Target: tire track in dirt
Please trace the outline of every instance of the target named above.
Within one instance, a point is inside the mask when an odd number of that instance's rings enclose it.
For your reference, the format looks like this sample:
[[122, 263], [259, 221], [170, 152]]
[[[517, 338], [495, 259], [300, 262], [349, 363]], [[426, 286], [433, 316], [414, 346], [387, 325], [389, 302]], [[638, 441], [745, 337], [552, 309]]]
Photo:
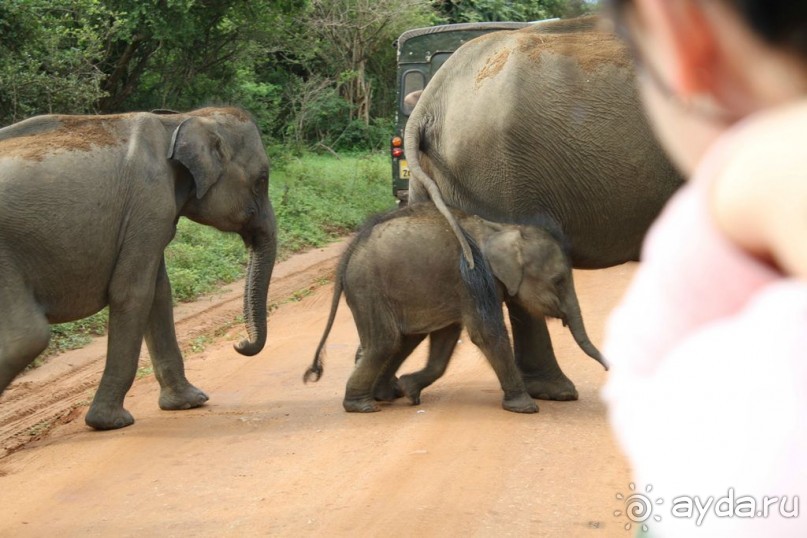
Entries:
[[[30, 442], [45, 437], [53, 427], [83, 417], [85, 409], [90, 403], [102, 374], [106, 352], [106, 337], [98, 337], [85, 347], [55, 356], [39, 368], [23, 373], [6, 390], [0, 397], [0, 459]], [[186, 359], [200, 348], [223, 336], [246, 335], [242, 323], [244, 281], [240, 280], [194, 302], [176, 306], [174, 313], [178, 341]], [[332, 278], [333, 271], [344, 246], [344, 240], [294, 256], [276, 265], [269, 291], [270, 300], [269, 307], [270, 312], [280, 304], [304, 295]], [[140, 368], [148, 368], [151, 362], [144, 344], [140, 358]], [[270, 313], [269, 338], [272, 337]]]

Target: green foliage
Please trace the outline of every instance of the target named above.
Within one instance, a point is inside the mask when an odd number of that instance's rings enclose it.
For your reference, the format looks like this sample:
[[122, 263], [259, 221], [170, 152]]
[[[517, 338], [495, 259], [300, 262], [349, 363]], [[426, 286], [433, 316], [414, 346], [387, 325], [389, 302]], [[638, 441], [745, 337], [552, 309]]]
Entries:
[[[438, 23], [507, 20], [532, 20], [558, 16], [574, 16], [588, 11], [597, 3], [584, 0], [175, 0], [1, 0], [0, 5], [0, 126], [42, 113], [94, 113], [164, 108], [186, 110], [210, 104], [229, 103], [243, 106], [257, 119], [275, 166], [271, 190], [278, 219], [282, 257], [303, 248], [318, 245], [357, 226], [368, 214], [390, 207], [389, 158], [382, 154], [330, 157], [312, 155], [310, 151], [366, 151], [386, 148], [395, 110], [395, 50], [390, 44], [406, 29]], [[239, 238], [182, 220], [175, 240], [165, 253], [176, 300], [190, 300], [242, 275], [246, 254]], [[82, 321], [54, 326], [51, 352], [83, 345], [91, 336], [104, 332], [108, 315], [104, 311]]]
[[385, 145], [390, 131], [381, 131], [395, 114], [395, 39], [406, 29], [444, 22], [503, 20], [532, 20], [556, 16], [574, 16], [589, 9], [593, 3], [583, 0], [226, 0], [3, 0], [0, 4], [0, 126], [40, 113], [101, 113], [160, 108], [183, 110], [223, 103], [241, 105], [254, 115], [268, 145], [286, 144], [298, 151], [326, 147], [336, 150], [370, 150]]
[[53, 325], [51, 328], [51, 336], [49, 345], [45, 352], [34, 362], [34, 366], [38, 365], [40, 361], [52, 355], [72, 349], [80, 348], [88, 344], [91, 340], [93, 336], [99, 336], [105, 334], [108, 321], [108, 309], [105, 308], [100, 312], [92, 316], [77, 321]]
[[380, 150], [388, 147], [390, 133], [394, 132], [394, 123], [391, 119], [383, 118], [372, 118], [369, 124], [365, 124], [362, 120], [353, 120], [346, 125], [344, 129], [333, 143], [334, 148], [340, 150], [350, 150], [354, 151], [366, 148], [374, 150]]
[[573, 17], [588, 13], [595, 9], [598, 1], [575, 0], [438, 0], [434, 2], [434, 7], [445, 23], [512, 21], [526, 22], [557, 17]]
[[166, 265], [175, 301], [190, 301], [224, 283], [233, 281], [241, 277], [247, 261], [247, 252], [238, 236], [233, 234], [226, 234], [213, 228], [200, 225], [186, 219], [181, 219], [178, 224], [176, 236], [165, 252]]
[[390, 208], [393, 204], [389, 183], [389, 158], [382, 154], [343, 156], [336, 160], [330, 156], [306, 155], [302, 158], [293, 158], [280, 169], [273, 172], [270, 190], [278, 223], [281, 257], [308, 247], [319, 246], [334, 238], [351, 231], [364, 221], [368, 215]]
[[103, 76], [95, 67], [103, 53], [102, 37], [94, 26], [93, 19], [104, 10], [96, 0], [5, 0], [0, 6], [0, 125], [8, 124], [39, 113], [58, 112], [89, 112], [103, 95], [101, 87]]

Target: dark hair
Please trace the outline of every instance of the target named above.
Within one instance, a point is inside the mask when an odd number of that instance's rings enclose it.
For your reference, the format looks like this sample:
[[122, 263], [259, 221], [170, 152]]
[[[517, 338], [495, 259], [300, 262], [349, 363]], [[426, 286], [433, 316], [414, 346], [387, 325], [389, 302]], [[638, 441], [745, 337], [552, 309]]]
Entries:
[[[720, 0], [735, 9], [751, 30], [768, 43], [775, 46], [785, 48], [799, 55], [807, 61], [807, 3], [803, 0]], [[632, 0], [605, 0], [617, 17], [624, 8]]]

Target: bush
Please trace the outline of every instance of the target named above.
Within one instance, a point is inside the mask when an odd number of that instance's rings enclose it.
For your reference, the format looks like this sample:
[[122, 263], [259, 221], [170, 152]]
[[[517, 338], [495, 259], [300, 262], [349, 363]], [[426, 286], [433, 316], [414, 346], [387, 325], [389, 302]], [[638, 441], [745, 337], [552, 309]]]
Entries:
[[338, 159], [328, 156], [306, 155], [301, 158], [293, 158], [274, 172], [271, 182], [271, 193], [278, 222], [280, 249], [284, 256], [306, 247], [319, 246], [331, 239], [352, 231], [370, 215], [392, 207], [395, 203], [390, 191], [389, 159], [381, 153], [357, 156], [344, 156]]
[[394, 123], [392, 120], [383, 118], [373, 118], [369, 125], [358, 119], [350, 121], [343, 130], [333, 142], [333, 149], [345, 151], [369, 150], [378, 151], [388, 147], [390, 137], [394, 131]]

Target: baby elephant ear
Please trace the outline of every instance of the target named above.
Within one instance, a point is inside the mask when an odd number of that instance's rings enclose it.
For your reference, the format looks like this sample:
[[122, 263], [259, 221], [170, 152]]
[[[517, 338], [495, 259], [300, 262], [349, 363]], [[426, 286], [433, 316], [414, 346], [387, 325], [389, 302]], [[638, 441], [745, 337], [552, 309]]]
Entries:
[[196, 117], [191, 117], [182, 121], [173, 133], [167, 158], [177, 160], [189, 170], [195, 182], [197, 198], [201, 199], [222, 174], [223, 168], [223, 154], [222, 141], [215, 129], [215, 125], [211, 121]]
[[523, 239], [519, 229], [510, 229], [505, 231], [494, 233], [484, 242], [483, 251], [495, 276], [506, 286], [509, 296], [514, 296], [518, 293], [523, 277], [523, 257], [521, 244]]

